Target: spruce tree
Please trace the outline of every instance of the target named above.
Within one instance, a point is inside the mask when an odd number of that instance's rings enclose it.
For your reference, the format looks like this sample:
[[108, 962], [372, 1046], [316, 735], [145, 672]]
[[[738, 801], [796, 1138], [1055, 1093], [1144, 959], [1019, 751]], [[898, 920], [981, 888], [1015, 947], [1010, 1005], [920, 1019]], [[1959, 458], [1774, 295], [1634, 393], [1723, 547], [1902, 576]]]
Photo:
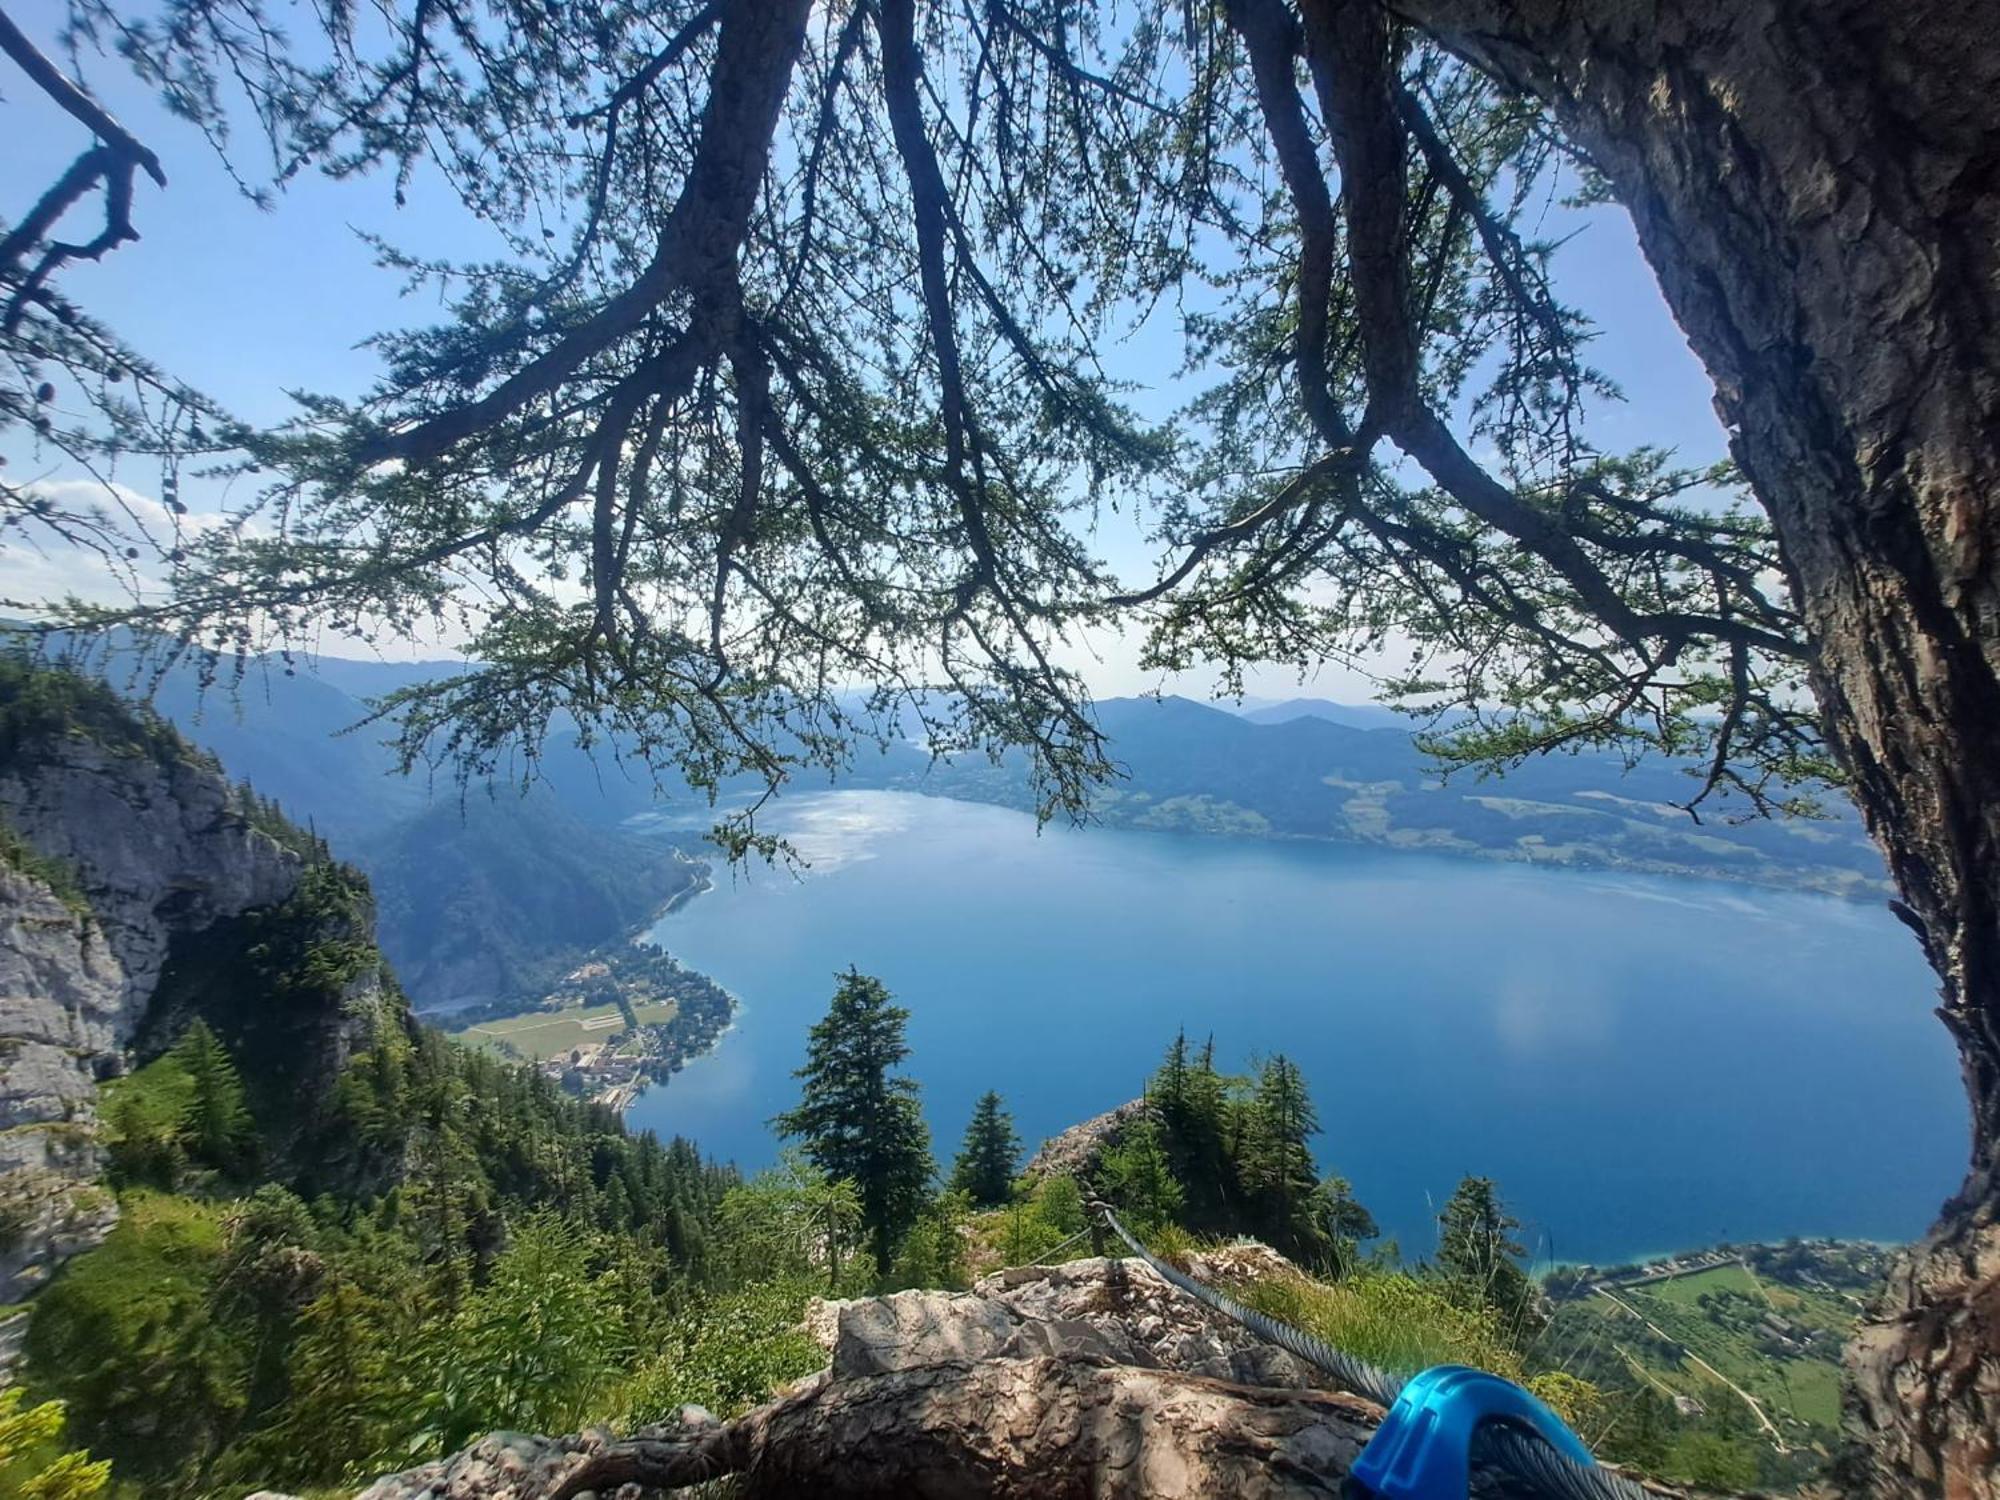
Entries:
[[1338, 1245], [1350, 1245], [1378, 1237], [1380, 1230], [1371, 1213], [1355, 1197], [1351, 1183], [1344, 1176], [1332, 1175], [1322, 1180], [1315, 1192], [1314, 1212], [1317, 1222], [1324, 1234]]
[[1312, 1252], [1319, 1248], [1309, 1212], [1318, 1183], [1309, 1139], [1321, 1129], [1301, 1070], [1281, 1053], [1270, 1058], [1260, 1069], [1256, 1090], [1245, 1114], [1245, 1147], [1242, 1169], [1245, 1186], [1251, 1193], [1258, 1230], [1287, 1253]]
[[255, 1163], [256, 1131], [241, 1079], [228, 1052], [211, 1028], [197, 1017], [176, 1044], [173, 1053], [194, 1084], [182, 1122], [182, 1138], [191, 1157], [227, 1173], [240, 1176]]
[[1533, 1289], [1518, 1260], [1525, 1254], [1524, 1246], [1511, 1237], [1521, 1224], [1508, 1213], [1491, 1178], [1470, 1176], [1463, 1179], [1439, 1216], [1440, 1234], [1438, 1265], [1476, 1297], [1520, 1328], [1533, 1317]]
[[1227, 1145], [1230, 1081], [1215, 1071], [1212, 1038], [1193, 1054], [1183, 1030], [1171, 1045], [1160, 1069], [1149, 1083], [1147, 1095], [1161, 1130], [1161, 1142], [1176, 1178], [1185, 1191], [1185, 1216], [1191, 1228], [1215, 1231], [1235, 1228], [1237, 1191], [1231, 1155]]
[[954, 1167], [951, 1188], [964, 1192], [977, 1207], [996, 1207], [1007, 1202], [1018, 1163], [1020, 1144], [1009, 1113], [1004, 1108], [1000, 1094], [990, 1090], [979, 1098]]
[[933, 1167], [928, 1132], [920, 1111], [918, 1084], [889, 1071], [909, 1055], [904, 1033], [909, 1011], [896, 1005], [880, 981], [851, 968], [840, 980], [826, 1017], [810, 1031], [807, 1063], [793, 1075], [803, 1081], [800, 1105], [771, 1122], [782, 1136], [802, 1141], [807, 1158], [831, 1179], [852, 1181], [861, 1197], [862, 1218], [879, 1274], [888, 1275], [898, 1243], [922, 1209]]
[[1102, 1153], [1098, 1168], [1099, 1186], [1106, 1198], [1125, 1213], [1135, 1230], [1143, 1234], [1181, 1221], [1185, 1200], [1184, 1190], [1174, 1174], [1163, 1143], [1161, 1128], [1154, 1120], [1141, 1120], [1125, 1133], [1118, 1145]]

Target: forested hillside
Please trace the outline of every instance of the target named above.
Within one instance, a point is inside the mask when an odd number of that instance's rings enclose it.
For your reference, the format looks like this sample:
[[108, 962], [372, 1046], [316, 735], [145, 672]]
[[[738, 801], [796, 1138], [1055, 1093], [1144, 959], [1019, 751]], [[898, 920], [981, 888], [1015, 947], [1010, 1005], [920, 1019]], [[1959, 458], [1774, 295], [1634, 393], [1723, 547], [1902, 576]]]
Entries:
[[419, 1004], [525, 1002], [535, 999], [592, 950], [628, 938], [706, 879], [706, 867], [664, 841], [587, 823], [542, 789], [525, 796], [512, 789], [473, 788], [357, 842], [357, 862], [367, 871], [379, 904], [379, 942]]
[[147, 670], [127, 637], [87, 644], [65, 637], [31, 643], [45, 661], [73, 660], [76, 669], [156, 713], [284, 816], [330, 840], [370, 879], [379, 910], [379, 939], [416, 1007], [533, 1003], [562, 972], [592, 950], [633, 936], [667, 905], [695, 888], [704, 870], [661, 837], [638, 837], [619, 828], [622, 819], [654, 805], [654, 786], [644, 770], [572, 747], [556, 747], [523, 779], [517, 767], [496, 767], [494, 777], [467, 785], [417, 769], [407, 776], [369, 719], [371, 699], [449, 670], [442, 664], [323, 660], [305, 668], [272, 658], [242, 664], [188, 657], [163, 670]]
[[[0, 887], [0, 967], [10, 995], [0, 1191], [14, 1313], [7, 1340], [38, 1417], [0, 1440], [0, 1480], [25, 1483], [61, 1442], [89, 1447], [121, 1495], [225, 1495], [268, 1484], [337, 1486], [504, 1424], [561, 1427], [606, 1410], [658, 1412], [686, 1398], [739, 1403], [799, 1364], [789, 1325], [804, 1295], [767, 1289], [805, 1274], [800, 1257], [724, 1229], [747, 1213], [734, 1172], [703, 1161], [692, 1146], [627, 1135], [612, 1112], [581, 1103], [529, 1069], [458, 1047], [416, 1023], [375, 943], [367, 880], [177, 737], [91, 680], [0, 662], [0, 809], [8, 829]], [[736, 1365], [673, 1353], [705, 1335], [715, 1298]], [[67, 1083], [37, 1056], [59, 1039], [86, 1067]], [[90, 1467], [66, 1497], [99, 1493], [106, 1476]], [[764, 1201], [780, 1235], [791, 1200]]]

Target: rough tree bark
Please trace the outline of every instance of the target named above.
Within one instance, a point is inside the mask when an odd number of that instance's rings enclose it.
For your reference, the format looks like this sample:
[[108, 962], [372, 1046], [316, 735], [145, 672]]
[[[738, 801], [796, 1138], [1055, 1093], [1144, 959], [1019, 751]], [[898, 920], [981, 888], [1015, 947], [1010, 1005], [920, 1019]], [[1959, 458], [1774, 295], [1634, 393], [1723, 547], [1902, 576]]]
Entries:
[[1907, 1255], [1848, 1358], [1852, 1485], [1882, 1494], [2000, 1495], [2000, 841], [2000, 257], [2000, 15], [1969, 0], [1392, 0], [1395, 10], [1455, 51], [1544, 100], [1627, 205], [1672, 310], [1713, 379], [1735, 454], [1774, 520], [1816, 647], [1816, 688], [1833, 745], [1852, 775], [1854, 796], [1890, 863], [1908, 921], [1941, 979], [1943, 1018], [1958, 1043], [1973, 1119], [1970, 1171], [1927, 1238]]

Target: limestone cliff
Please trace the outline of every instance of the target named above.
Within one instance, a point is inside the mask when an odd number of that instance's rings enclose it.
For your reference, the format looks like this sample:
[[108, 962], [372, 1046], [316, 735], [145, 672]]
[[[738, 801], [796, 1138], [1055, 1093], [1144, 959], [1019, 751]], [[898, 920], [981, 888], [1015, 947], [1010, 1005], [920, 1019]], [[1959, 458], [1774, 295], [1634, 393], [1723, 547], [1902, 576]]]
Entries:
[[[0, 1303], [17, 1302], [40, 1286], [61, 1262], [101, 1241], [116, 1217], [112, 1197], [96, 1184], [102, 1160], [95, 1136], [98, 1084], [125, 1071], [135, 1056], [167, 1044], [195, 1007], [184, 1002], [169, 1016], [156, 1003], [178, 968], [194, 964], [203, 940], [254, 914], [278, 908], [298, 891], [307, 866], [300, 853], [258, 827], [215, 763], [188, 749], [168, 728], [122, 705], [98, 684], [9, 662], [0, 679], [0, 916]], [[313, 1024], [339, 1032], [341, 1018], [318, 1016]]]

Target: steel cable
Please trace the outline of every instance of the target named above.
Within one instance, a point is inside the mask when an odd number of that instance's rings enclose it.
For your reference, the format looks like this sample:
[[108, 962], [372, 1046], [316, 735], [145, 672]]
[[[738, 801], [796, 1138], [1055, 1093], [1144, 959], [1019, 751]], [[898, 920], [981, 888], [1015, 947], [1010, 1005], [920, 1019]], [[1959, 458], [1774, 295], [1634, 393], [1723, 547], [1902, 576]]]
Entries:
[[[1202, 1303], [1332, 1376], [1343, 1387], [1387, 1407], [1393, 1405], [1406, 1380], [1243, 1304], [1189, 1276], [1154, 1255], [1129, 1232], [1107, 1204], [1092, 1205], [1125, 1245], [1160, 1277]], [[1563, 1500], [1658, 1500], [1655, 1493], [1611, 1471], [1575, 1463], [1525, 1427], [1495, 1421], [1482, 1430], [1479, 1441], [1486, 1456], [1519, 1479]]]

